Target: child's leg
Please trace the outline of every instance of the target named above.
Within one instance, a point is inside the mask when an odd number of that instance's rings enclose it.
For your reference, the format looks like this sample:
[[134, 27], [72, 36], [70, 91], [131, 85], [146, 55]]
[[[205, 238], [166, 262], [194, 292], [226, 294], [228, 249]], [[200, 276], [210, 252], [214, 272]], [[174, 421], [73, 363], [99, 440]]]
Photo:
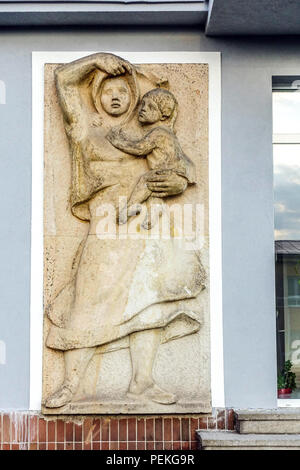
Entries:
[[131, 207], [134, 206], [138, 204], [140, 204], [146, 200], [151, 196], [151, 191], [148, 189], [147, 184], [147, 179], [148, 173], [142, 175], [138, 181], [132, 192], [128, 201], [128, 216], [131, 216], [130, 212], [135, 208]]
[[159, 198], [151, 196], [148, 200], [147, 203], [147, 213], [142, 225], [143, 228], [148, 230], [155, 226], [158, 222], [163, 210], [163, 203], [161, 198]]
[[147, 186], [147, 177], [149, 173], [147, 173], [141, 176], [133, 190], [127, 203], [120, 211], [118, 217], [118, 224], [122, 224], [126, 223], [128, 218], [141, 212], [142, 208], [140, 204], [150, 197], [151, 193]]

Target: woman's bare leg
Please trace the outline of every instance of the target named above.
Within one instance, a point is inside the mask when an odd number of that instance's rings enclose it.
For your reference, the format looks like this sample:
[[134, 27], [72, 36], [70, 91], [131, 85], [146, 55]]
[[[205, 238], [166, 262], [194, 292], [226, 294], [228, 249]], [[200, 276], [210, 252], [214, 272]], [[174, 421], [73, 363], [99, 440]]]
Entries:
[[76, 349], [67, 351], [64, 353], [65, 367], [65, 380], [61, 387], [52, 395], [46, 400], [45, 405], [46, 407], [53, 408], [61, 407], [70, 402], [77, 390], [81, 379], [84, 374], [89, 362], [95, 353], [96, 348], [84, 348], [80, 349]]
[[152, 373], [154, 362], [159, 344], [160, 344], [160, 329], [153, 329], [130, 334], [130, 350], [132, 366], [132, 377], [129, 391], [138, 394], [143, 393], [148, 388], [154, 384]]
[[156, 385], [153, 376], [153, 368], [156, 355], [161, 338], [161, 329], [152, 329], [130, 334], [130, 350], [132, 366], [132, 377], [129, 388], [129, 396], [136, 396], [143, 395], [154, 401], [166, 404], [174, 403], [176, 400], [174, 394], [172, 394], [163, 390]]

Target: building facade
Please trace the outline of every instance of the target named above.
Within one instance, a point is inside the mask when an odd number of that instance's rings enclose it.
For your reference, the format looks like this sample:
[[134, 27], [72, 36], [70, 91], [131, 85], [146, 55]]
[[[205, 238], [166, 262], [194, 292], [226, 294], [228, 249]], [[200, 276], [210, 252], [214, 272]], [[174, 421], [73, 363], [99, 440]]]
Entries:
[[[245, 2], [228, 1], [225, 8], [217, 0], [209, 2], [159, 2], [120, 4], [108, 2], [46, 4], [42, 2], [29, 4], [0, 3], [0, 99], [2, 224], [1, 262], [0, 371], [1, 445], [3, 449], [25, 448], [40, 449], [193, 449], [198, 447], [196, 430], [234, 430], [237, 410], [265, 410], [283, 408], [277, 392], [278, 357], [276, 326], [276, 301], [274, 223], [272, 83], [274, 88], [274, 77], [293, 77], [292, 83], [300, 77], [299, 38], [299, 8], [296, 2], [291, 2], [289, 11], [283, 12], [277, 1], [251, 2], [251, 10]], [[221, 53], [220, 129], [221, 166], [215, 181], [220, 203], [219, 256], [221, 275], [216, 281], [221, 292], [218, 330], [220, 343], [211, 342], [212, 369], [215, 361], [219, 368], [211, 377], [212, 411], [208, 413], [169, 413], [108, 415], [45, 416], [36, 405], [36, 389], [42, 386], [35, 376], [37, 332], [33, 323], [34, 311], [32, 279], [40, 274], [32, 271], [35, 265], [32, 256], [32, 207], [38, 202], [31, 197], [43, 164], [34, 169], [32, 155], [40, 137], [33, 132], [34, 104], [35, 99], [33, 53], [82, 53], [99, 51], [114, 53], [158, 53], [183, 55], [187, 53]], [[290, 397], [283, 403], [296, 414], [298, 400]], [[297, 276], [296, 272], [294, 291], [289, 295], [297, 295]], [[297, 327], [293, 327], [293, 341], [297, 340]], [[291, 357], [281, 355], [281, 362]], [[249, 18], [245, 27], [243, 16]]]

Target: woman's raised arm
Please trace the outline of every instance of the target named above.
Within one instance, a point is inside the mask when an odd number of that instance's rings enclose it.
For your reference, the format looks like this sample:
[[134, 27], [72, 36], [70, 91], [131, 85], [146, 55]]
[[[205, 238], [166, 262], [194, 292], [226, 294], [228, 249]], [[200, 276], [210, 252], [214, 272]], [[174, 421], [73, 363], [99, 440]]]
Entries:
[[80, 120], [81, 112], [81, 104], [80, 95], [78, 89], [78, 85], [91, 73], [96, 70], [100, 70], [108, 75], [115, 76], [123, 74], [126, 72], [132, 73], [132, 67], [130, 63], [115, 55], [106, 53], [97, 53], [58, 67], [55, 71], [55, 80], [60, 102], [64, 115], [65, 121], [70, 125], [79, 121]]

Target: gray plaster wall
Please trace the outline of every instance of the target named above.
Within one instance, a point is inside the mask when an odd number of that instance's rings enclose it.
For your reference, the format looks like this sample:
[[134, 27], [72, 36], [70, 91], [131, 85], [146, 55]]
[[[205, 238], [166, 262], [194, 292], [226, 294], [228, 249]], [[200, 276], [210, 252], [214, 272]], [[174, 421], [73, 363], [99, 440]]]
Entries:
[[278, 0], [209, 0], [209, 18], [206, 27], [206, 33], [213, 36], [230, 35], [255, 35], [259, 34], [266, 35], [273, 35], [278, 34], [285, 35], [300, 34], [300, 4], [298, 0], [290, 0], [286, 1]]
[[222, 187], [223, 277], [224, 353], [226, 406], [245, 408], [276, 407], [276, 365], [273, 238], [272, 135], [271, 74], [300, 75], [299, 39], [290, 38], [248, 39], [236, 38], [218, 39], [205, 37], [199, 30], [177, 29], [95, 29], [1, 30], [0, 35], [0, 79], [6, 83], [6, 104], [0, 104], [0, 194], [1, 206], [0, 259], [0, 340], [6, 343], [6, 364], [0, 364], [0, 409], [29, 409], [29, 346], [30, 242], [31, 184], [31, 52], [41, 50], [97, 50], [158, 51], [162, 50], [185, 51], [222, 51]]

